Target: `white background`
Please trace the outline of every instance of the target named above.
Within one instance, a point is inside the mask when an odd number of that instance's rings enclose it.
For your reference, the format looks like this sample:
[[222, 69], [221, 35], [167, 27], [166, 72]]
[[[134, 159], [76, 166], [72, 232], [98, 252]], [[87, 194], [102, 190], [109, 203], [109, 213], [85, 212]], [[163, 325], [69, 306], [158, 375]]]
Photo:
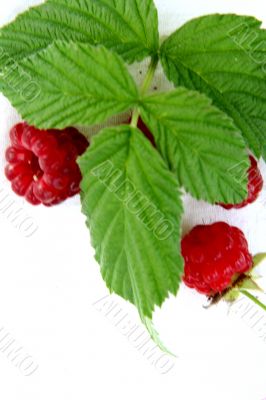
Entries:
[[[228, 316], [228, 307], [222, 304], [207, 311], [202, 306], [205, 302], [204, 298], [190, 290], [182, 287], [178, 297], [167, 300], [162, 309], [156, 311], [155, 322], [165, 343], [179, 357], [170, 360], [175, 365], [166, 375], [158, 362], [154, 366], [123, 334], [121, 326], [116, 328], [114, 319], [106, 316], [106, 307], [101, 311], [102, 303], [92, 304], [108, 294], [99, 272], [99, 268], [93, 258], [93, 251], [90, 247], [88, 234], [77, 198], [54, 208], [31, 207], [12, 194], [0, 168], [0, 189], [15, 200], [17, 205], [36, 221], [39, 229], [31, 238], [25, 238], [22, 230], [15, 229], [10, 220], [0, 211], [0, 257], [1, 262], [0, 289], [0, 324], [33, 359], [40, 366], [32, 376], [26, 376], [0, 350], [0, 398], [6, 400], [63, 400], [99, 398], [129, 399], [146, 398], [173, 398], [185, 400], [203, 399], [208, 400], [263, 400], [266, 396], [266, 342], [259, 336], [266, 335], [266, 320], [263, 315], [260, 325], [265, 325], [259, 335], [255, 328], [250, 327], [240, 311], [235, 308]], [[197, 223], [221, 220], [228, 221], [244, 230], [248, 238], [252, 254], [266, 250], [266, 189], [255, 204], [237, 212], [229, 212], [187, 198], [184, 232]], [[168, 33], [190, 17], [213, 12], [231, 12], [253, 15], [266, 22], [266, 10], [264, 1], [245, 0], [201, 1], [157, 0], [162, 34]], [[1, 166], [6, 145], [8, 129], [19, 118], [2, 96], [0, 102]], [[0, 25], [4, 23], [29, 4], [40, 3], [10, 0], [0, 5]], [[127, 323], [139, 323], [136, 311], [132, 306], [112, 295], [112, 301], [120, 305], [123, 314], [128, 314]], [[261, 163], [261, 167], [266, 180], [266, 167]], [[266, 263], [260, 268], [266, 277]], [[260, 283], [266, 288], [266, 278]]]

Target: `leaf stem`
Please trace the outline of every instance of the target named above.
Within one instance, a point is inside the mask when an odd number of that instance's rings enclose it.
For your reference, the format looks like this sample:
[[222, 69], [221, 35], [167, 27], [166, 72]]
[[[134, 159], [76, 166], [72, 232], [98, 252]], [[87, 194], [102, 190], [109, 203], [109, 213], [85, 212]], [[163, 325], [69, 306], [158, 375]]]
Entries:
[[[158, 56], [152, 58], [146, 75], [144, 80], [141, 86], [140, 91], [141, 96], [145, 95], [151, 84], [154, 77], [154, 76], [159, 60]], [[131, 125], [133, 127], [137, 127], [138, 120], [140, 115], [140, 112], [138, 107], [137, 107], [133, 109], [132, 117], [130, 126]]]
[[140, 112], [139, 114], [139, 109], [137, 108], [136, 107], [133, 111], [131, 120], [131, 124], [130, 125], [135, 128], [137, 127], [139, 116]]
[[261, 302], [254, 296], [252, 294], [245, 290], [240, 290], [241, 293], [245, 295], [245, 296], [251, 300], [257, 305], [263, 309], [265, 312], [266, 310], [266, 305], [265, 305]]
[[141, 95], [145, 95], [150, 86], [154, 76], [158, 63], [159, 60], [157, 56], [152, 58], [150, 64], [145, 78], [141, 87]]

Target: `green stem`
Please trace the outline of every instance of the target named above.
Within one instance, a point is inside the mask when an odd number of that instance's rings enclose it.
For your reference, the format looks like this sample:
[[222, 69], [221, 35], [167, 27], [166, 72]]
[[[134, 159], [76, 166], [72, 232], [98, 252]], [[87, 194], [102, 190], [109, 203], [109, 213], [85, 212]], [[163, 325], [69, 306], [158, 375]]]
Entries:
[[[144, 96], [149, 88], [152, 82], [159, 60], [157, 56], [153, 58], [152, 58], [146, 75], [142, 85], [140, 89], [140, 92], [141, 96]], [[140, 112], [138, 107], [136, 107], [133, 111], [132, 115], [131, 124], [132, 127], [137, 127], [138, 120], [140, 115]]]
[[245, 296], [251, 300], [257, 305], [263, 309], [265, 312], [266, 310], [266, 305], [265, 305], [261, 302], [254, 296], [252, 294], [245, 290], [240, 290], [241, 293], [245, 295]]
[[150, 64], [145, 78], [141, 87], [141, 95], [145, 95], [151, 84], [154, 77], [155, 72], [158, 64], [158, 57], [154, 57], [153, 59], [152, 57]]
[[135, 108], [133, 111], [131, 121], [131, 126], [135, 128], [137, 127], [139, 116], [139, 112], [138, 108]]

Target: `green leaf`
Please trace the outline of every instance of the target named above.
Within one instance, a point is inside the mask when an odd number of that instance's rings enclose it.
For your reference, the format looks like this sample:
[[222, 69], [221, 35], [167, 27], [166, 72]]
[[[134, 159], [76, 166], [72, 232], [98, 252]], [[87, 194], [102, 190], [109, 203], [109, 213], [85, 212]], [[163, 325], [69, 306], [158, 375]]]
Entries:
[[[27, 59], [21, 61], [17, 69], [4, 71], [5, 79], [1, 86], [3, 93], [17, 109], [27, 122], [41, 128], [62, 128], [72, 125], [90, 125], [102, 122], [113, 115], [128, 110], [138, 101], [138, 91], [134, 82], [119, 56], [102, 47], [94, 47], [90, 45], [60, 42], [56, 42], [48, 48]], [[29, 81], [34, 82], [32, 97], [31, 92], [27, 93], [27, 102], [22, 94]], [[28, 74], [28, 80], [21, 79], [21, 72]]]
[[155, 137], [156, 144], [161, 154], [177, 177], [180, 184], [197, 199], [203, 199], [209, 202], [240, 203], [247, 195], [247, 173], [249, 162], [245, 147], [244, 141], [232, 122], [223, 112], [214, 107], [206, 96], [194, 91], [190, 91], [185, 88], [179, 88], [170, 92], [152, 95], [143, 99], [141, 115]]
[[266, 81], [265, 77], [266, 65], [266, 31], [260, 29], [261, 23], [254, 18], [234, 15], [220, 15], [216, 14], [197, 18], [187, 23], [173, 34], [163, 43], [161, 51], [161, 58], [164, 70], [167, 76], [176, 86], [180, 85], [192, 89], [197, 89], [211, 97], [215, 105], [223, 110], [232, 117], [236, 125], [241, 131], [249, 147], [258, 158], [262, 155], [266, 158]]
[[167, 168], [160, 156], [145, 137], [135, 128], [128, 126], [122, 126], [115, 128], [108, 128], [93, 138], [91, 147], [79, 160], [79, 164], [83, 177], [81, 185], [82, 210], [87, 217], [87, 224], [91, 233], [92, 244], [96, 252], [95, 256], [101, 267], [101, 273], [109, 289], [136, 305], [142, 319], [151, 318], [155, 305], [161, 305], [169, 293], [176, 294], [179, 286], [183, 269], [183, 262], [180, 252], [180, 223], [182, 212], [182, 206], [178, 184], [174, 176]]
[[17, 61], [35, 53], [57, 40], [80, 42], [103, 45], [118, 52], [127, 62], [139, 61], [150, 55], [157, 53], [159, 45], [158, 22], [157, 11], [152, 0], [48, 0], [43, 4], [30, 9], [17, 17], [14, 21], [0, 30], [0, 46], [6, 54], [5, 62], [10, 56]]

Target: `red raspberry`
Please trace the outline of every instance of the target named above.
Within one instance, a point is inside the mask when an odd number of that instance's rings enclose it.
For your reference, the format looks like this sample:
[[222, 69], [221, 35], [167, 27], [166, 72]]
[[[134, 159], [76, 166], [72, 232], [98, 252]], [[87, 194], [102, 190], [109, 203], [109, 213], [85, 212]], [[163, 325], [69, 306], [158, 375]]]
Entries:
[[81, 179], [81, 174], [78, 166], [76, 162], [77, 157], [83, 153], [89, 145], [87, 139], [74, 128], [67, 128], [62, 131], [56, 130], [47, 130], [49, 131], [38, 130], [24, 122], [18, 124], [11, 129], [10, 133], [11, 145], [6, 152], [6, 159], [8, 163], [5, 169], [6, 176], [12, 183], [12, 188], [15, 193], [26, 198], [27, 201], [34, 205], [41, 204], [48, 206], [55, 205], [80, 192], [79, 186]]
[[257, 162], [254, 157], [250, 156], [249, 158], [250, 158], [251, 165], [248, 171], [248, 195], [247, 199], [240, 203], [235, 205], [219, 203], [219, 205], [228, 210], [233, 209], [239, 209], [244, 207], [254, 202], [258, 197], [263, 187], [263, 179], [259, 169], [258, 166]]
[[188, 234], [182, 239], [182, 254], [185, 261], [184, 282], [188, 287], [196, 289], [198, 292], [212, 296], [222, 292], [227, 289], [243, 274], [250, 270], [253, 265], [253, 260], [248, 248], [248, 244], [242, 231], [223, 222], [219, 222], [211, 225], [203, 225], [197, 226]]

